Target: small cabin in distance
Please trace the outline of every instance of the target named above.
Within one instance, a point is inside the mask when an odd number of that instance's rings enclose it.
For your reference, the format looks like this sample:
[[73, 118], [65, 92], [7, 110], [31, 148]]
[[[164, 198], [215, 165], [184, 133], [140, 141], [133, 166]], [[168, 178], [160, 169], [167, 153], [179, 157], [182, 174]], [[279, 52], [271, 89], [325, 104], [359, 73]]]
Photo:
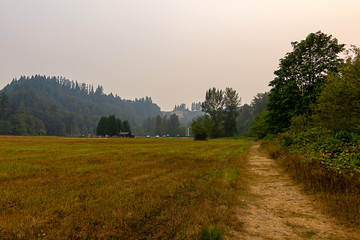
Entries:
[[131, 132], [121, 132], [120, 130], [119, 137], [124, 138], [135, 138], [135, 135], [130, 133]]

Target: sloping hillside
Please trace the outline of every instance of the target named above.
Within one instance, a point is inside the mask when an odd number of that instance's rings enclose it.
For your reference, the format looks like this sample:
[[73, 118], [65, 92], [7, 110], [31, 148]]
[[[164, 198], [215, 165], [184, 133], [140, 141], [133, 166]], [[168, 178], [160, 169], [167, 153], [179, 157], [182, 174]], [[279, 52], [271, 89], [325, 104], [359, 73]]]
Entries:
[[142, 130], [138, 127], [142, 124], [143, 119], [155, 116], [161, 112], [159, 106], [153, 103], [150, 97], [135, 99], [135, 101], [125, 100], [116, 95], [110, 94], [105, 94], [102, 86], [98, 86], [96, 89], [91, 85], [75, 82], [62, 77], [49, 77], [37, 75], [30, 77], [21, 77], [19, 80], [15, 79], [1, 91], [0, 100], [1, 115], [0, 116], [0, 134], [31, 135], [81, 136], [82, 135], [94, 134], [99, 119], [103, 116], [114, 114], [123, 120], [128, 120], [135, 134]]

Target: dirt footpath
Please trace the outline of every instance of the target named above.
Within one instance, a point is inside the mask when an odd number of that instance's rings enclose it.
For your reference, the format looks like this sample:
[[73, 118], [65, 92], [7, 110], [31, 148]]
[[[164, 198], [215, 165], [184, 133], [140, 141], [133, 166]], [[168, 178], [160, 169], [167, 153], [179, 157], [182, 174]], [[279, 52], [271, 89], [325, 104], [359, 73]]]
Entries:
[[273, 160], [262, 155], [258, 150], [259, 143], [251, 147], [249, 159], [249, 168], [251, 175], [249, 194], [241, 199], [246, 205], [245, 209], [239, 210], [239, 220], [244, 223], [244, 232], [238, 232], [233, 234], [234, 239], [338, 239], [360, 239], [359, 236], [344, 228], [335, 224], [334, 220], [320, 212], [315, 203], [310, 196], [304, 195], [299, 188], [276, 164]]

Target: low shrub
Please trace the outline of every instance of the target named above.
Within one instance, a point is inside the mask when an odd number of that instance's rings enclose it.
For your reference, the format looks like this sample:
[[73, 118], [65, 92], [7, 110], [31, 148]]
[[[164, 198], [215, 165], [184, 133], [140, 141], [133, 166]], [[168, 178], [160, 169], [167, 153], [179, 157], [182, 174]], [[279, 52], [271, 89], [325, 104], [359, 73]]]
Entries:
[[287, 169], [296, 180], [302, 183], [305, 189], [319, 196], [328, 208], [330, 212], [349, 223], [355, 224], [359, 224], [360, 218], [360, 155], [359, 136], [355, 134], [343, 131], [332, 133], [326, 130], [317, 128], [313, 128], [303, 132], [287, 132], [280, 134], [276, 140], [262, 145], [262, 148], [273, 158], [278, 159], [278, 162]]
[[222, 240], [224, 237], [224, 231], [220, 228], [216, 227], [216, 226], [211, 228], [207, 226], [208, 227], [203, 228], [200, 233], [199, 240]]
[[355, 174], [360, 174], [359, 161], [360, 163], [360, 155], [359, 136], [355, 134], [343, 131], [332, 133], [324, 129], [318, 128], [312, 128], [304, 132], [293, 132], [291, 131], [280, 134], [276, 140], [276, 143], [282, 148], [290, 151], [291, 153], [303, 155], [305, 160], [322, 165], [325, 168], [338, 174], [351, 175]]

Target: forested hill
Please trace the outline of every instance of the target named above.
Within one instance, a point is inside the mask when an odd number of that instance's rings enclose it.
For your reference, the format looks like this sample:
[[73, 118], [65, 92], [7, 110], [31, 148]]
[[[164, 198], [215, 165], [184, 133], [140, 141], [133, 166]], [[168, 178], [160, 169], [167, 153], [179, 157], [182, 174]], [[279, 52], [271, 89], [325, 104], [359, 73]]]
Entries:
[[160, 107], [151, 101], [150, 97], [138, 99], [134, 101], [121, 99], [119, 96], [115, 96], [111, 93], [105, 94], [102, 86], [98, 86], [96, 89], [91, 85], [75, 82], [62, 77], [49, 77], [37, 75], [30, 77], [21, 77], [19, 80], [15, 79], [2, 90], [0, 94], [0, 134], [31, 135], [81, 136], [82, 135], [95, 134], [96, 127], [101, 116], [106, 116], [115, 113], [116, 117], [129, 122], [134, 133], [138, 135], [143, 120], [148, 117], [153, 117], [160, 113]]

